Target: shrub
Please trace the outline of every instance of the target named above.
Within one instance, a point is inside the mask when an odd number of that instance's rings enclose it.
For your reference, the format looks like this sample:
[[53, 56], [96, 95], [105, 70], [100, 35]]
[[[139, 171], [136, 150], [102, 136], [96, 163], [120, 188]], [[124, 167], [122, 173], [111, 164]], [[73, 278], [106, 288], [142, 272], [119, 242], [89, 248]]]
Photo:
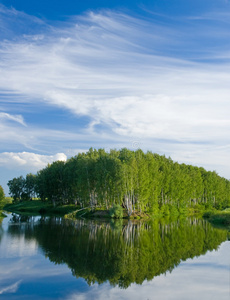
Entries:
[[109, 213], [111, 218], [122, 219], [123, 217], [123, 209], [119, 204], [115, 204], [110, 208]]
[[229, 207], [224, 210], [226, 212], [230, 212], [230, 208]]

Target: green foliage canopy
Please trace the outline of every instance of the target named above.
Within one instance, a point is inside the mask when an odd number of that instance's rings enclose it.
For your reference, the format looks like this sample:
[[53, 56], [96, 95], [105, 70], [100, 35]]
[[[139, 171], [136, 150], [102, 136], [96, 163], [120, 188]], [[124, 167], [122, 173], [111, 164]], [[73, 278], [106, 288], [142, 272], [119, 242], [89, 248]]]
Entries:
[[103, 149], [96, 150], [91, 148], [87, 153], [80, 153], [65, 162], [61, 161], [57, 161], [40, 170], [36, 175], [28, 174], [25, 179], [22, 176], [9, 181], [8, 183], [11, 195], [18, 200], [25, 198], [32, 198], [32, 195], [38, 195], [43, 201], [47, 200], [56, 205], [72, 203], [78, 204], [82, 207], [105, 207], [108, 209], [115, 205], [119, 205], [126, 209], [129, 215], [135, 212], [145, 212], [160, 213], [166, 215], [184, 211], [190, 208], [196, 209], [202, 207], [206, 209], [214, 207], [220, 209], [230, 205], [230, 181], [218, 175], [215, 171], [211, 172], [195, 166], [176, 163], [170, 158], [149, 152], [145, 153], [141, 150], [134, 151], [124, 148], [120, 150], [112, 150], [108, 153]]
[[114, 204], [110, 209], [109, 214], [110, 212], [110, 215], [112, 218], [121, 219], [123, 218], [123, 208], [118, 204]]

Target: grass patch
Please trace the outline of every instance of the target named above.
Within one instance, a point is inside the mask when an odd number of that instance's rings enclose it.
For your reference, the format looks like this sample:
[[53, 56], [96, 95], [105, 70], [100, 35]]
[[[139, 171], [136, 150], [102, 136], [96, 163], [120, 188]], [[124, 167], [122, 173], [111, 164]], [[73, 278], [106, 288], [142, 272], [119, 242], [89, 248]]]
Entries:
[[0, 219], [4, 219], [3, 218], [7, 217], [5, 213], [4, 215], [4, 212], [0, 211]]
[[75, 210], [74, 212], [64, 216], [66, 217], [64, 218], [71, 219], [75, 219], [80, 217], [84, 218], [93, 219], [106, 219], [110, 218], [109, 211], [105, 209], [97, 208], [95, 210], [91, 210], [91, 208], [87, 207], [88, 208], [79, 209], [81, 208]]
[[4, 210], [3, 209], [5, 206], [6, 205], [10, 204], [12, 201], [13, 200], [9, 197], [6, 197], [4, 200], [0, 201], [0, 210]]
[[131, 216], [128, 217], [127, 215], [125, 218], [128, 218], [132, 220], [133, 219], [138, 219], [136, 220], [141, 219], [148, 219], [150, 218], [149, 214], [142, 212], [138, 212], [134, 211]]
[[43, 215], [41, 214], [50, 215], [58, 215], [63, 216], [76, 210], [76, 206], [73, 204], [69, 205], [65, 205], [53, 207], [53, 205], [52, 204], [48, 202], [44, 202], [40, 200], [35, 200], [31, 201], [19, 202], [13, 203], [9, 203], [4, 206], [4, 210], [9, 211], [7, 212], [21, 213], [37, 215]]
[[138, 219], [149, 219], [150, 217], [149, 215], [145, 213], [135, 212], [130, 216], [128, 216], [128, 214], [126, 210], [121, 208], [122, 209], [122, 213], [120, 213], [119, 217], [115, 217], [112, 215], [111, 214], [111, 210], [107, 210], [106, 208], [95, 208], [93, 211], [89, 206], [88, 208], [80, 209], [74, 211], [74, 212], [64, 216], [67, 219], [71, 219], [73, 220], [80, 217], [90, 219], [133, 219], [131, 220]]
[[215, 225], [219, 225], [224, 226], [229, 229], [230, 227], [230, 208], [226, 208], [225, 210], [221, 211], [209, 211], [204, 213], [203, 216], [206, 219], [211, 223]]
[[1, 201], [0, 202], [0, 220], [1, 220], [6, 217], [6, 216], [3, 211], [4, 210], [3, 208], [10, 203], [11, 203], [12, 199], [13, 198], [7, 197], [5, 197], [5, 199]]

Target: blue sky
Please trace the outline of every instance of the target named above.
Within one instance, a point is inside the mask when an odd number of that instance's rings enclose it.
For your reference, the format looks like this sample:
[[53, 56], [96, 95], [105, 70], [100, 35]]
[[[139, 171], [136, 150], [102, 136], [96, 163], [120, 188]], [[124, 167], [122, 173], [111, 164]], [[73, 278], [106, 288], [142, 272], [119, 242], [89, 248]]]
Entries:
[[126, 147], [133, 150], [140, 148], [169, 156], [175, 161], [201, 166], [209, 170], [216, 170], [218, 174], [229, 179], [230, 121], [229, 115], [230, 105], [230, 63], [230, 2], [225, 0], [124, 1], [33, 1], [0, 1], [0, 183], [7, 192], [6, 182], [14, 177], [31, 172], [35, 173], [48, 163], [58, 159], [64, 160], [91, 147], [108, 149]]

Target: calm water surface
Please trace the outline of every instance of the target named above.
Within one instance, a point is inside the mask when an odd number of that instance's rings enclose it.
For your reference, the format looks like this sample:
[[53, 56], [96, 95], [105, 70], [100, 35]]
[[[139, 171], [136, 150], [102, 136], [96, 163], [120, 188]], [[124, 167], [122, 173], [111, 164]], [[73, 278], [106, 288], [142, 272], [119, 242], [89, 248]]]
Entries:
[[208, 223], [202, 220], [196, 219], [177, 220], [172, 222], [166, 221], [146, 223], [142, 222], [96, 222], [81, 220], [72, 223], [59, 218], [23, 217], [11, 215], [0, 224], [0, 299], [106, 299], [159, 300], [193, 300], [197, 299], [208, 300], [230, 300], [230, 243], [227, 239], [227, 231], [214, 228]]

